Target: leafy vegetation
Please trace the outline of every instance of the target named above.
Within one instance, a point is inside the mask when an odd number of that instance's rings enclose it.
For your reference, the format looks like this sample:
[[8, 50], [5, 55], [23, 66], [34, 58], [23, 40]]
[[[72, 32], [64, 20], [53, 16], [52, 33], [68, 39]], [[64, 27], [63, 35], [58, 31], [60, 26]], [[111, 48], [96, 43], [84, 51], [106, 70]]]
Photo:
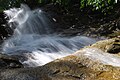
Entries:
[[80, 7], [78, 8], [83, 9], [87, 7], [91, 7], [90, 8], [92, 11], [97, 10], [99, 10], [104, 13], [105, 12], [111, 9], [113, 9], [114, 5], [120, 1], [116, 0], [0, 0], [0, 11], [6, 9], [13, 7], [17, 7], [20, 6], [21, 3], [25, 3], [31, 6], [32, 7], [39, 5], [44, 5], [49, 3], [58, 4], [69, 10], [70, 9], [77, 5], [77, 7]]
[[19, 6], [19, 4], [23, 1], [19, 0], [0, 0], [0, 9], [7, 9], [15, 6]]
[[87, 8], [85, 7], [90, 7], [90, 8], [92, 11], [97, 10], [99, 10], [104, 13], [105, 12], [109, 11], [109, 10], [113, 9], [114, 5], [119, 2], [117, 1], [119, 0], [52, 0], [53, 1], [51, 2], [58, 3], [66, 8], [70, 8], [76, 5], [79, 5], [79, 8], [82, 9]]
[[[9, 29], [6, 29], [3, 25], [2, 27], [3, 21], [5, 25], [6, 22], [4, 20], [4, 16], [2, 12], [4, 10], [14, 7], [19, 7], [21, 3], [23, 3], [27, 4], [32, 8], [38, 7], [39, 6], [43, 6], [47, 4], [52, 4], [52, 8], [51, 6], [50, 10], [53, 8], [54, 11], [54, 5], [56, 6], [55, 9], [57, 9], [61, 13], [67, 13], [67, 15], [65, 15], [63, 19], [64, 19], [63, 22], [67, 22], [68, 21], [67, 25], [68, 27], [65, 27], [66, 28], [70, 27], [74, 24], [78, 25], [74, 27], [75, 28], [84, 30], [83, 29], [84, 27], [85, 31], [87, 27], [88, 29], [88, 26], [82, 27], [81, 26], [82, 25], [86, 25], [86, 20], [90, 18], [91, 21], [88, 20], [87, 24], [88, 23], [92, 23], [92, 22], [94, 23], [95, 21], [95, 25], [99, 20], [99, 24], [102, 23], [100, 24], [107, 22], [111, 20], [112, 17], [109, 16], [111, 15], [116, 16], [113, 18], [117, 18], [119, 15], [119, 10], [116, 11], [116, 9], [118, 9], [120, 4], [120, 1], [118, 0], [0, 0], [0, 32], [1, 30], [0, 34], [0, 38], [1, 38], [1, 34], [5, 34], [5, 37], [10, 33], [8, 32], [13, 33], [7, 30]], [[109, 24], [105, 27], [103, 26], [105, 30], [106, 29], [104, 32], [102, 30], [97, 32], [100, 32], [98, 33], [102, 32], [101, 34], [108, 32], [113, 31], [113, 29], [114, 27], [114, 31], [117, 27], [119, 30], [119, 27], [114, 24], [113, 25], [111, 21], [110, 26], [113, 26], [112, 28], [110, 27], [109, 29]], [[101, 12], [105, 14], [110, 12], [112, 10], [113, 13], [112, 13], [109, 15], [105, 16], [107, 17], [108, 16], [110, 19], [106, 19], [106, 18], [100, 19], [101, 17], [99, 16], [106, 17], [102, 15], [104, 14], [102, 14], [98, 15], [100, 11]], [[87, 15], [80, 17], [82, 16], [78, 15], [79, 13], [86, 14], [87, 14]], [[94, 14], [91, 15], [87, 12], [91, 11], [89, 12], [91, 13], [95, 13], [95, 17], [94, 18]], [[100, 17], [99, 19], [97, 18], [96, 20], [96, 15]], [[83, 17], [83, 21], [82, 22], [82, 17]], [[78, 26], [79, 24], [80, 26], [79, 28]], [[73, 24], [70, 24], [68, 23], [72, 23]], [[95, 27], [98, 26], [97, 24]], [[118, 8], [116, 8], [117, 6]], [[59, 8], [61, 9], [59, 9], [57, 8]], [[74, 10], [75, 8], [75, 12]], [[80, 20], [81, 18], [81, 22]], [[68, 25], [68, 24], [70, 25], [69, 26]], [[78, 12], [79, 11], [81, 12]], [[115, 13], [117, 14], [114, 14]], [[68, 17], [70, 18], [67, 18]]]

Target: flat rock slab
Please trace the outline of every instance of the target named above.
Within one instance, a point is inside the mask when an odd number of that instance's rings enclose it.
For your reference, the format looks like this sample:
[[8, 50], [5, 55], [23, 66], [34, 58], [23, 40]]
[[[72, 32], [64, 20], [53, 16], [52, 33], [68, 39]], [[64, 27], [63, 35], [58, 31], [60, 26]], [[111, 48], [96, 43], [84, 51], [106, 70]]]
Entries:
[[0, 70], [0, 79], [3, 80], [120, 80], [120, 66], [119, 61], [120, 63], [119, 51], [118, 54], [111, 54], [107, 52], [108, 46], [112, 44], [117, 42], [117, 44], [119, 43], [118, 38], [113, 38], [115, 39], [111, 39], [98, 42], [92, 45], [82, 49], [78, 51], [71, 55], [55, 60], [45, 65], [39, 67], [33, 68], [28, 68], [10, 69]]
[[[1, 80], [120, 80], [120, 68], [114, 65], [109, 65], [104, 63], [99, 59], [89, 56], [89, 54], [86, 50], [89, 49], [94, 51], [92, 52], [99, 51], [100, 51], [100, 54], [103, 54], [104, 52], [98, 49], [92, 48], [86, 48], [79, 51], [78, 51], [72, 55], [59, 59], [58, 59], [47, 64], [43, 66], [34, 68], [27, 68], [15, 69], [9, 70], [11, 69], [1, 70], [0, 77]], [[94, 56], [94, 53], [90, 53], [90, 54]], [[100, 57], [99, 55], [98, 57]]]

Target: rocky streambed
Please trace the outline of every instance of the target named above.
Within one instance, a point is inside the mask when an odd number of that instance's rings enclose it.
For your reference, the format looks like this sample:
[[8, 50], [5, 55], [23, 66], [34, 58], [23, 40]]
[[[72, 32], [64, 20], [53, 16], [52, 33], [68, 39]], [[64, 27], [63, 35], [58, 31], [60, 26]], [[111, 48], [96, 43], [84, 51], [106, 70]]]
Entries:
[[[39, 67], [29, 68], [23, 68], [19, 62], [15, 63], [19, 65], [19, 67], [13, 67], [11, 68], [7, 67], [5, 68], [0, 65], [1, 66], [0, 73], [0, 79], [3, 80], [120, 80], [120, 50], [120, 38], [113, 38], [111, 39], [100, 41], [90, 46], [85, 47], [74, 53], [70, 55], [53, 61], [49, 63]], [[11, 58], [7, 58], [3, 56], [1, 57], [0, 58], [1, 62], [5, 60], [11, 60], [11, 63], [13, 63], [17, 61], [16, 59]], [[17, 65], [12, 65], [15, 66]]]
[[[81, 35], [97, 37], [100, 36], [115, 37], [117, 38], [114, 38], [97, 42], [93, 45], [87, 46], [68, 56], [58, 59], [55, 60], [42, 66], [29, 68], [25, 68], [21, 63], [18, 58], [18, 56], [12, 56], [4, 54], [0, 54], [0, 80], [120, 80], [120, 37], [119, 39], [120, 31], [119, 32], [120, 24], [120, 19], [119, 17], [120, 9], [115, 8], [117, 9], [110, 15], [105, 17], [100, 16], [100, 14], [96, 15], [98, 14], [93, 15], [92, 13], [88, 15], [86, 13], [83, 17], [84, 12], [82, 13], [78, 11], [76, 12], [78, 13], [74, 13], [74, 10], [70, 13], [69, 14], [64, 11], [62, 11], [63, 9], [54, 6], [48, 5], [49, 6], [44, 6], [44, 10], [52, 15], [53, 19], [54, 20], [56, 24], [54, 27], [56, 32], [57, 32], [63, 35]], [[8, 35], [1, 33], [0, 34], [4, 37], [8, 37]], [[51, 12], [53, 12], [53, 16]], [[1, 30], [3, 31], [1, 26]], [[7, 29], [8, 31], [9, 33], [9, 29]], [[57, 15], [54, 14], [57, 13]], [[58, 27], [59, 24], [59, 29]], [[56, 28], [57, 25], [57, 30]]]

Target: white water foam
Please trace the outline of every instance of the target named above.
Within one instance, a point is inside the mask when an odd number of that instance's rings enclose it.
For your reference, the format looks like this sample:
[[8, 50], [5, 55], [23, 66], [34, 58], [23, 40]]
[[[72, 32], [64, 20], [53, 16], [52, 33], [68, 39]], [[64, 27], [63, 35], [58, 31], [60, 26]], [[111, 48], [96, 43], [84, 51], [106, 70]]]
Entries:
[[87, 48], [80, 51], [84, 54], [80, 54], [79, 57], [81, 55], [85, 55], [87, 57], [92, 60], [97, 61], [106, 65], [109, 65], [116, 66], [120, 67], [120, 57], [114, 54], [112, 54], [106, 53], [99, 49], [95, 48]]
[[13, 27], [16, 29], [14, 29], [14, 33], [13, 35], [10, 39], [6, 40], [3, 47], [3, 51], [8, 54], [11, 55], [18, 55], [20, 59], [21, 62], [25, 65], [31, 67], [43, 65], [49, 62], [54, 60], [55, 59], [66, 56], [76, 51], [85, 46], [93, 43], [97, 41], [94, 39], [83, 36], [67, 37], [61, 37], [57, 35], [50, 34], [50, 33], [52, 30], [51, 26], [48, 24], [52, 24], [51, 23], [49, 19], [44, 12], [39, 9], [34, 10], [30, 10], [28, 6], [26, 5], [22, 5], [21, 8], [15, 8], [5, 11], [5, 13], [9, 18], [10, 19], [8, 23]]

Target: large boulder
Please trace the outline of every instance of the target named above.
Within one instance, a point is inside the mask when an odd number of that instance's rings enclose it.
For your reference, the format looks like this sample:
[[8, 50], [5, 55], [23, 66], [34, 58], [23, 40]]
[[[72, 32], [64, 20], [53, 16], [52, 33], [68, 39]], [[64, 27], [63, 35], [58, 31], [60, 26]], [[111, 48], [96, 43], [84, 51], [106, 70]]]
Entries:
[[116, 54], [110, 54], [108, 53], [109, 45], [110, 47], [112, 43], [119, 43], [119, 38], [113, 38], [115, 39], [111, 39], [98, 42], [88, 47], [82, 49], [78, 51], [73, 54], [66, 57], [55, 60], [45, 65], [39, 67], [33, 68], [26, 68], [12, 69], [0, 70], [0, 79], [3, 80], [120, 80], [120, 63], [119, 53], [117, 50]]

